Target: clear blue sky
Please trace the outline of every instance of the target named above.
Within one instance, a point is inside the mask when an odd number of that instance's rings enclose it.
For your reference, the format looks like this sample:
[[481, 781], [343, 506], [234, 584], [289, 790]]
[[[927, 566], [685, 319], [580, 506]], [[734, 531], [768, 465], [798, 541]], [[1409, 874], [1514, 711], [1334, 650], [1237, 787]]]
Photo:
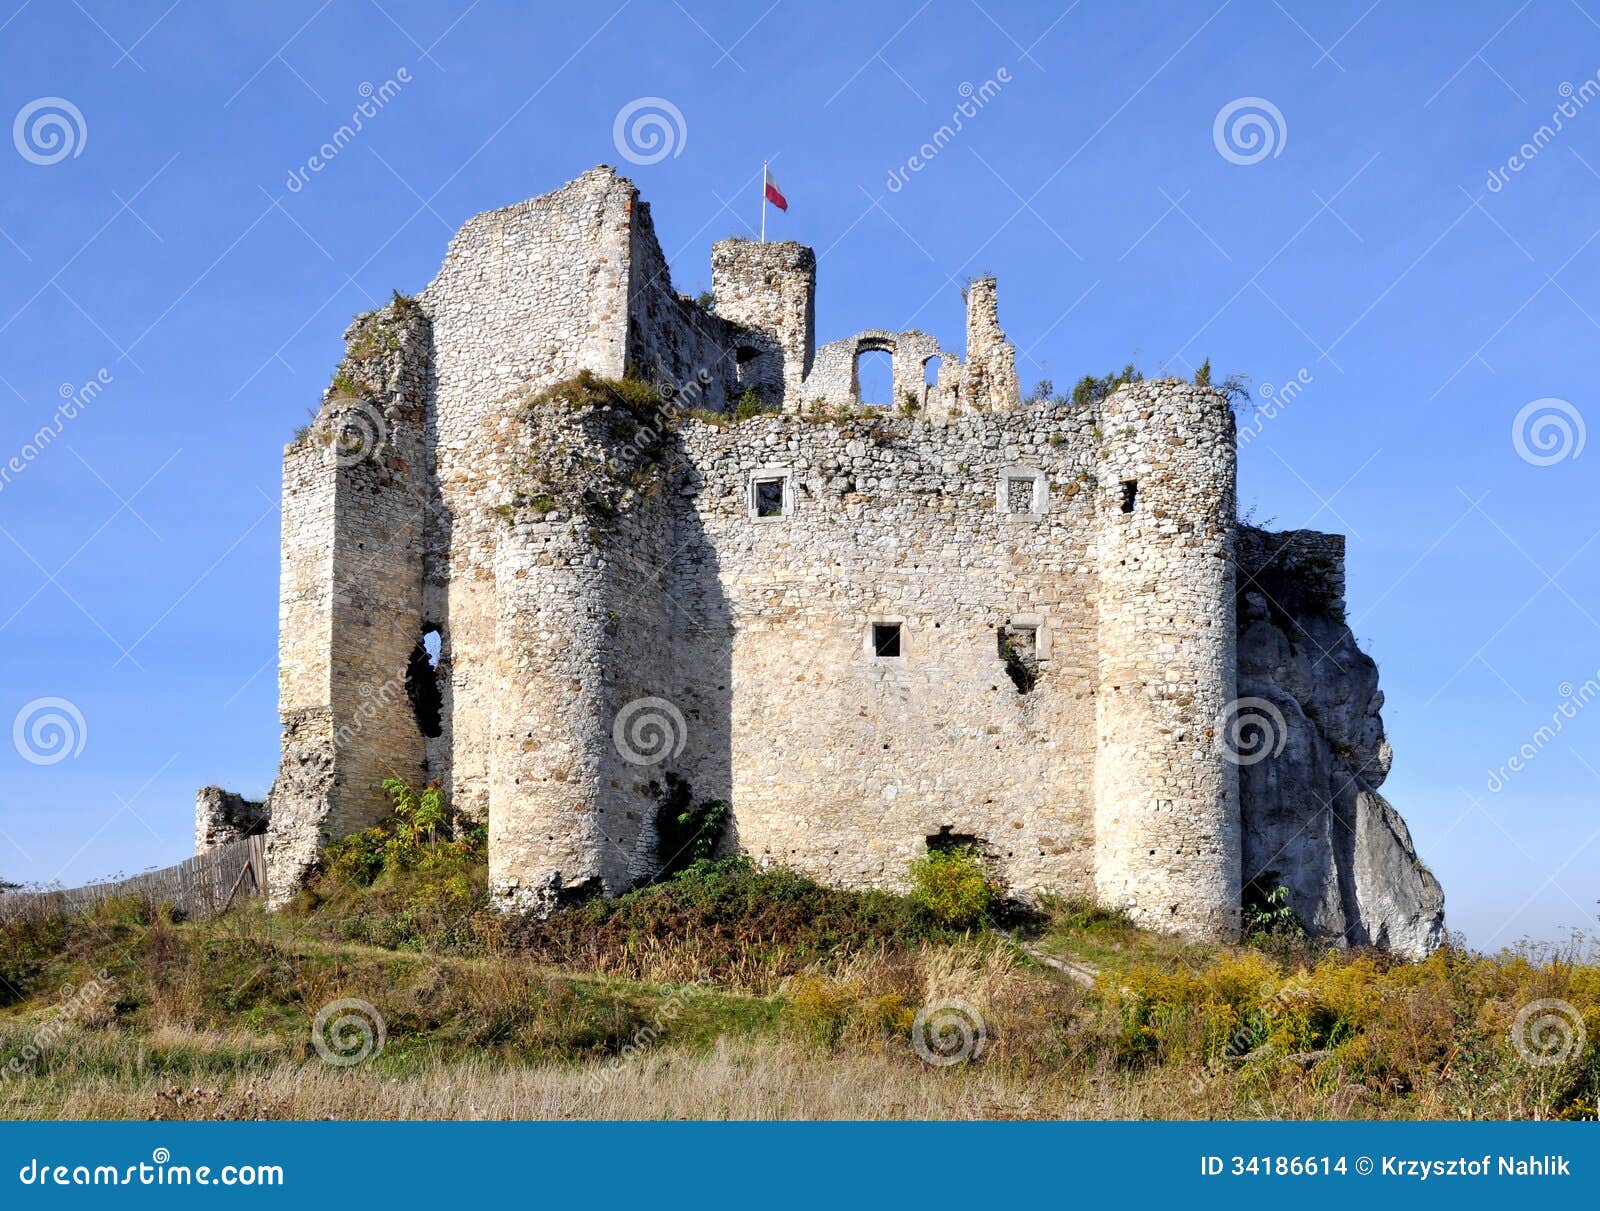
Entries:
[[[280, 449], [324, 388], [351, 314], [430, 280], [451, 233], [472, 214], [546, 191], [603, 161], [625, 169], [649, 199], [680, 290], [707, 287], [709, 243], [758, 222], [759, 163], [767, 156], [792, 203], [768, 230], [819, 250], [819, 337], [870, 327], [922, 327], [961, 348], [961, 279], [993, 271], [1025, 383], [1137, 363], [1188, 375], [1200, 359], [1274, 387], [1301, 375], [1310, 382], [1241, 455], [1241, 504], [1260, 520], [1347, 532], [1353, 626], [1381, 665], [1396, 766], [1386, 788], [1448, 892], [1450, 924], [1482, 947], [1593, 924], [1600, 883], [1600, 703], [1533, 741], [1572, 689], [1600, 675], [1600, 449], [1537, 466], [1518, 454], [1512, 423], [1530, 401], [1552, 396], [1600, 422], [1600, 101], [1581, 87], [1600, 70], [1600, 0], [1416, 4], [1387, 0], [1045, 5], [935, 0], [921, 6], [706, 0], [543, 6], [344, 0], [238, 4], [0, 1], [0, 118], [51, 96], [71, 101], [69, 144], [0, 143], [0, 457], [9, 458], [91, 379], [110, 382], [0, 491], [0, 631], [7, 648], [0, 726], [39, 698], [65, 698], [83, 717], [82, 751], [41, 766], [0, 745], [0, 875], [71, 882], [175, 861], [191, 847], [193, 789], [208, 781], [265, 793], [277, 751], [274, 670]], [[630, 165], [613, 142], [617, 113], [642, 96], [671, 102], [675, 154]], [[1270, 155], [1213, 140], [1218, 112], [1247, 96], [1270, 101]], [[350, 145], [293, 191], [287, 183], [375, 87], [399, 88]], [[999, 86], [956, 138], [891, 191], [890, 176], [987, 80]], [[1490, 190], [1490, 179], [1572, 91], [1563, 130]], [[1525, 743], [1536, 755], [1495, 792], [1488, 776]]]

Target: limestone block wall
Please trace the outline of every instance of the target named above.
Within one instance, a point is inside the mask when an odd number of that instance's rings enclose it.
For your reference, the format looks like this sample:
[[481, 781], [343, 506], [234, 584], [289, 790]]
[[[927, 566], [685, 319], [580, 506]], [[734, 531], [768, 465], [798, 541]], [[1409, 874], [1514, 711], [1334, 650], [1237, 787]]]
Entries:
[[280, 624], [280, 712], [284, 735], [279, 773], [272, 791], [268, 855], [275, 900], [290, 894], [327, 840], [370, 826], [389, 810], [379, 783], [390, 775], [416, 782], [424, 772], [425, 743], [405, 685], [410, 656], [421, 639], [424, 554], [430, 517], [424, 422], [430, 328], [417, 306], [408, 300], [358, 318], [346, 334], [347, 352], [313, 425], [285, 451]]
[[617, 893], [654, 870], [653, 781], [662, 775], [650, 753], [676, 758], [685, 739], [684, 728], [647, 703], [668, 691], [673, 657], [670, 640], [672, 604], [664, 588], [673, 545], [672, 500], [662, 488], [670, 453], [661, 431], [631, 410], [604, 406], [579, 408], [535, 399], [496, 424], [506, 450], [494, 568], [497, 618], [490, 770], [490, 881], [501, 904], [539, 908], [593, 892]]
[[[1093, 410], [1018, 404], [1013, 352], [999, 327], [992, 278], [969, 286], [966, 366], [925, 333], [867, 333], [814, 350], [815, 257], [801, 246], [725, 241], [714, 249], [715, 311], [675, 295], [647, 210], [631, 183], [602, 167], [541, 198], [477, 217], [465, 227], [392, 346], [353, 328], [345, 385], [330, 394], [315, 432], [333, 436], [375, 416], [377, 433], [355, 456], [335, 438], [302, 441], [286, 454], [283, 675], [285, 758], [274, 798], [277, 869], [293, 880], [327, 837], [369, 824], [386, 809], [376, 787], [385, 775], [440, 778], [456, 808], [490, 822], [492, 884], [503, 903], [538, 905], [599, 889], [617, 891], [654, 867], [654, 807], [668, 772], [736, 808], [732, 846], [848, 884], [892, 884], [933, 839], [973, 838], [1017, 891], [1129, 890], [1149, 878], [1190, 898], [1164, 925], [1217, 924], [1236, 903], [1236, 782], [1196, 746], [1193, 711], [1208, 719], [1232, 683], [1231, 600], [1221, 590], [1232, 505], [1232, 456], [1211, 395], [1149, 384]], [[583, 372], [692, 386], [690, 406], [721, 410], [747, 386], [782, 390], [786, 413], [723, 427], [604, 402], [538, 409], [539, 390]], [[793, 414], [809, 393], [856, 401], [854, 355], [864, 344], [894, 351], [896, 396], [920, 399], [918, 415], [854, 421]], [[426, 627], [442, 630], [442, 734], [423, 738], [404, 691], [407, 662]], [[1145, 513], [1130, 522], [1113, 507], [1125, 472], [1146, 479]], [[758, 516], [757, 481], [779, 484], [779, 515]], [[1108, 772], [1107, 744], [1144, 763], [1133, 773]], [[899, 628], [899, 655], [875, 650], [875, 626]], [[924, 385], [923, 362], [939, 358], [938, 386]], [[1110, 710], [1105, 694], [1137, 688]]]
[[784, 406], [795, 411], [802, 382], [811, 371], [815, 347], [816, 258], [811, 248], [789, 241], [764, 243], [742, 239], [727, 239], [712, 246], [712, 276], [715, 313], [733, 323], [768, 335], [768, 353], [781, 361], [779, 373], [763, 372], [769, 380], [782, 383]]
[[635, 202], [630, 246], [627, 369], [629, 376], [660, 385], [663, 395], [683, 408], [724, 411], [748, 389], [754, 389], [763, 402], [776, 407], [783, 397], [782, 359], [770, 334], [738, 325], [673, 290], [669, 269], [654, 232], [647, 203]]
[[1235, 507], [1235, 451], [1231, 409], [1219, 392], [1170, 381], [1124, 386], [1098, 407], [1098, 699], [1095, 775], [1096, 888], [1100, 902], [1124, 908], [1147, 926], [1190, 934], [1233, 935], [1238, 929], [1240, 896], [1238, 768], [1224, 753], [1218, 725], [1235, 693], [1236, 660], [1232, 566]]
[[[998, 872], [1018, 891], [1088, 892], [1093, 885], [1093, 786], [1096, 656], [1093, 418], [1045, 405], [998, 417], [962, 417], [943, 424], [898, 418], [820, 423], [797, 417], [764, 417], [729, 428], [688, 425], [681, 436], [693, 479], [684, 487], [670, 597], [677, 607], [673, 699], [688, 722], [691, 738], [683, 771], [700, 795], [732, 799], [737, 847], [765, 861], [794, 865], [838, 884], [892, 886], [939, 835], [974, 838], [991, 852]], [[1038, 681], [1024, 693], [1008, 674], [1000, 630], [1036, 636]], [[750, 480], [785, 476], [790, 512], [777, 518], [752, 517]], [[901, 656], [880, 658], [871, 646], [874, 622], [900, 626]], [[1006, 483], [1027, 481], [1027, 512], [1010, 507]]]
[[428, 433], [442, 518], [439, 543], [430, 550], [425, 608], [429, 619], [441, 624], [448, 676], [444, 689], [444, 734], [430, 750], [430, 769], [459, 811], [481, 819], [488, 815], [495, 704], [498, 618], [496, 548], [502, 527], [494, 515], [496, 452], [483, 450], [487, 421], [514, 400], [584, 370], [619, 378], [626, 367], [634, 186], [603, 165], [547, 195], [474, 217], [453, 240], [439, 273], [418, 299], [433, 323], [434, 358]]
[[[951, 412], [961, 371], [960, 360], [944, 352], [934, 336], [918, 331], [895, 333], [884, 330], [869, 330], [825, 345], [817, 351], [813, 369], [802, 384], [802, 405], [787, 410], [810, 413], [858, 406], [865, 403], [885, 405], [890, 413], [900, 412], [908, 399], [916, 403], [919, 416], [927, 405], [926, 420], [946, 416]], [[893, 360], [891, 400], [862, 401], [857, 359], [861, 352], [886, 351]], [[940, 378], [939, 387], [930, 391], [925, 384], [924, 362], [936, 358]]]
[[1015, 348], [1006, 341], [998, 319], [996, 278], [985, 276], [969, 282], [965, 291], [967, 309], [965, 374], [961, 392], [961, 405], [980, 411], [1001, 410], [1015, 406], [1021, 394], [1015, 364]]
[[265, 832], [270, 818], [270, 809], [266, 801], [249, 800], [238, 794], [216, 786], [200, 788], [196, 797], [196, 855], [203, 854], [239, 839]]

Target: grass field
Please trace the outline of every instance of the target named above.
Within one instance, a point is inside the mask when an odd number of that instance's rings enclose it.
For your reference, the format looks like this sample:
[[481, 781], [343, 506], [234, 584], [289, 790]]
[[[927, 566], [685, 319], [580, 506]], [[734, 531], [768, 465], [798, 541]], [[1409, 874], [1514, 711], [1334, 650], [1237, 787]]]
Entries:
[[[560, 910], [545, 921], [512, 922], [487, 911], [481, 855], [470, 846], [438, 842], [391, 862], [343, 853], [291, 909], [270, 916], [252, 905], [211, 923], [174, 923], [157, 905], [110, 901], [89, 915], [0, 926], [0, 1116], [14, 1118], [1594, 1118], [1600, 1079], [1600, 972], [1585, 942], [1482, 956], [1451, 948], [1419, 964], [1319, 948], [1285, 935], [1225, 948], [1178, 944], [1083, 904], [1051, 903], [1034, 912], [952, 926], [947, 900], [824, 889], [791, 872], [709, 863], [619, 899]], [[1071, 963], [1078, 977], [1040, 959]]]

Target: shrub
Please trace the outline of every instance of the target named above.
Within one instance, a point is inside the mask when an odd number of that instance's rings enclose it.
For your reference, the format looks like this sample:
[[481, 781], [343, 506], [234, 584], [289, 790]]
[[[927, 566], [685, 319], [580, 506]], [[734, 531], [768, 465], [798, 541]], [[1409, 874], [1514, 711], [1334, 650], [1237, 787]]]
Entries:
[[529, 402], [530, 409], [559, 405], [579, 410], [609, 406], [617, 407], [641, 416], [654, 416], [660, 408], [661, 398], [655, 386], [638, 379], [607, 379], [586, 370], [573, 377], [554, 384], [535, 395]]
[[940, 926], [952, 929], [967, 929], [979, 924], [985, 917], [995, 897], [995, 888], [989, 879], [980, 855], [973, 848], [964, 846], [952, 850], [932, 852], [912, 863], [910, 873], [913, 886], [911, 900], [918, 913]]
[[774, 992], [786, 978], [810, 971], [815, 965], [836, 966], [867, 950], [902, 950], [929, 936], [948, 936], [914, 913], [908, 898], [879, 891], [859, 892], [821, 886], [801, 873], [781, 868], [759, 868], [746, 857], [696, 863], [673, 877], [610, 899], [601, 898], [553, 912], [547, 918], [525, 917], [509, 926], [514, 942], [536, 959], [653, 981], [710, 979], [766, 993]]
[[[1268, 888], [1262, 882], [1252, 880], [1245, 888], [1242, 925], [1243, 936], [1248, 942], [1257, 943], [1277, 939], [1301, 940], [1306, 936], [1305, 926], [1291, 905], [1289, 889], [1280, 882]], [[1276, 879], [1277, 872], [1267, 872], [1267, 879]]]
[[657, 838], [658, 878], [680, 873], [697, 863], [714, 859], [731, 813], [730, 804], [720, 800], [709, 800], [694, 804], [691, 786], [676, 774], [667, 773], [663, 784], [651, 784], [657, 800], [655, 820]]
[[739, 399], [734, 410], [734, 421], [739, 422], [744, 421], [759, 415], [763, 412], [763, 405], [753, 387], [747, 389]]
[[1071, 402], [1074, 407], [1088, 406], [1100, 402], [1123, 386], [1144, 381], [1144, 375], [1130, 362], [1120, 373], [1112, 372], [1100, 378], [1086, 374], [1074, 387]]

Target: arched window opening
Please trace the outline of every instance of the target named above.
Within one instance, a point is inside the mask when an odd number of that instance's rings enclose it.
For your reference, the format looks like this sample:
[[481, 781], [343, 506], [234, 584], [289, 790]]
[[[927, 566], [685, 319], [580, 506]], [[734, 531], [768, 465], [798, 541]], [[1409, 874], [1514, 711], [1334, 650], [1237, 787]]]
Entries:
[[936, 355], [927, 358], [922, 362], [923, 382], [926, 387], [932, 388], [938, 386], [938, 376], [943, 359]]
[[865, 405], [888, 407], [893, 401], [893, 357], [888, 349], [863, 349], [856, 354], [854, 370], [857, 402]]

